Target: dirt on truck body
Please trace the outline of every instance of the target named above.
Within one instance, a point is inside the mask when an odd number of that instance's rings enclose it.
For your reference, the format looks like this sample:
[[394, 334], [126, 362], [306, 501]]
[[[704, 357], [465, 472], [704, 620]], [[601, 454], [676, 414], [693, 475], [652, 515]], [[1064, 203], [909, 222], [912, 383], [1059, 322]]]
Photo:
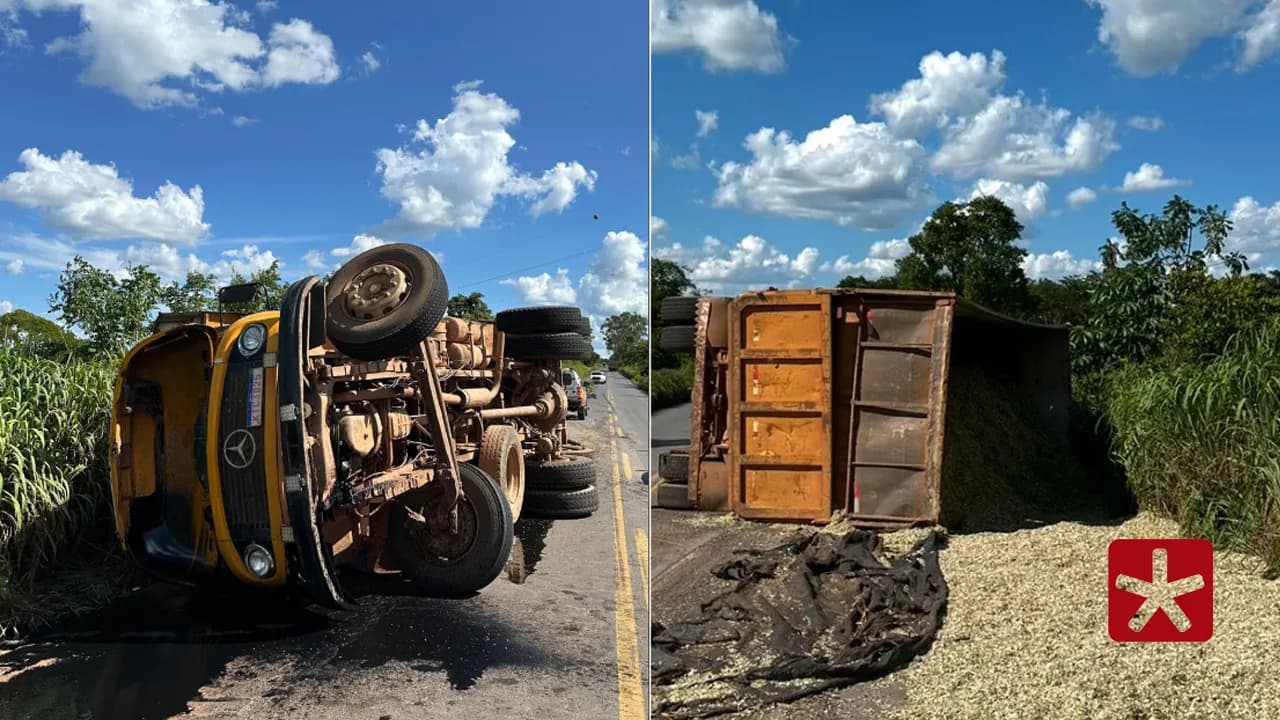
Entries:
[[[392, 244], [372, 249], [346, 262], [327, 283], [312, 275], [288, 287], [279, 312], [161, 315], [156, 333], [128, 352], [118, 376], [112, 420], [111, 469], [116, 526], [123, 546], [152, 573], [188, 583], [216, 582], [228, 578], [256, 588], [301, 588], [315, 602], [336, 607], [351, 605], [338, 577], [340, 567], [375, 573], [403, 572], [429, 594], [464, 595], [483, 588], [501, 572], [511, 550], [514, 520], [523, 513], [554, 517], [588, 516], [597, 506], [592, 460], [564, 434], [568, 403], [561, 383], [560, 361], [591, 357], [581, 314], [574, 307], [514, 308], [485, 323], [444, 317], [448, 291], [444, 276], [431, 254], [414, 245]], [[251, 286], [233, 286], [220, 293], [220, 301], [241, 302], [255, 292]]]
[[1014, 320], [946, 293], [851, 289], [748, 292], [735, 298], [675, 297], [663, 301], [663, 348], [694, 355], [693, 421], [689, 447], [660, 456], [659, 474], [666, 480], [654, 490], [656, 502], [664, 507], [730, 511], [741, 518], [776, 521], [828, 522], [836, 512], [863, 528], [937, 523], [948, 515], [945, 454], [949, 418], [950, 378], [971, 372], [998, 381], [1001, 391], [1029, 408], [1037, 426], [1064, 443], [1067, 437], [1070, 384], [1067, 328]]

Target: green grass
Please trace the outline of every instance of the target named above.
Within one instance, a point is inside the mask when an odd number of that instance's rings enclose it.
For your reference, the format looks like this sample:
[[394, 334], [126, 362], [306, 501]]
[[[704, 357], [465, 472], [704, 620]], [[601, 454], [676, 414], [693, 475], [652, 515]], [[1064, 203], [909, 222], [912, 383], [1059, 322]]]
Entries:
[[[98, 579], [73, 580], [78, 570], [110, 566], [112, 556], [119, 559], [112, 547], [106, 444], [114, 364], [75, 361], [55, 362], [6, 349], [0, 351], [0, 635], [12, 633], [15, 628], [106, 595], [113, 581], [100, 576], [129, 574], [98, 572]], [[56, 569], [60, 575], [57, 581], [49, 580]]]
[[1280, 353], [1280, 320], [1236, 338], [1222, 355], [1206, 367], [1132, 368], [1115, 373], [1107, 384], [1107, 415], [1114, 429], [1113, 453], [1126, 470], [1129, 484], [1141, 507], [1170, 516], [1178, 521], [1186, 535], [1209, 538], [1217, 547], [1253, 553], [1265, 560], [1270, 576], [1280, 575]]
[[654, 370], [651, 380], [650, 387], [651, 409], [657, 410], [688, 402], [691, 398], [694, 376], [692, 362], [687, 362], [679, 368]]

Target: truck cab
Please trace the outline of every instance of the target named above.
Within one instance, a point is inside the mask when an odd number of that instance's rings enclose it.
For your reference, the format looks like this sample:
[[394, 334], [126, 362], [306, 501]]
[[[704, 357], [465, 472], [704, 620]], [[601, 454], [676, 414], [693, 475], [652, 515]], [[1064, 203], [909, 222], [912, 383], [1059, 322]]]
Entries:
[[130, 350], [122, 362], [115, 388], [110, 439], [112, 493], [117, 534], [126, 551], [154, 574], [188, 583], [228, 581], [265, 589], [301, 588], [314, 602], [348, 608], [352, 600], [342, 588], [339, 570], [405, 574], [429, 594], [460, 597], [482, 589], [500, 573], [511, 550], [514, 523], [524, 507], [526, 468], [537, 468], [541, 478], [570, 466], [594, 466], [582, 447], [567, 443], [564, 421], [570, 410], [559, 363], [591, 357], [590, 343], [576, 332], [582, 318], [575, 308], [517, 308], [489, 322], [443, 317], [449, 290], [432, 255], [414, 245], [392, 244], [371, 249], [345, 263], [328, 282], [309, 276], [290, 285], [278, 310], [242, 314], [223, 311], [159, 316], [155, 333]]

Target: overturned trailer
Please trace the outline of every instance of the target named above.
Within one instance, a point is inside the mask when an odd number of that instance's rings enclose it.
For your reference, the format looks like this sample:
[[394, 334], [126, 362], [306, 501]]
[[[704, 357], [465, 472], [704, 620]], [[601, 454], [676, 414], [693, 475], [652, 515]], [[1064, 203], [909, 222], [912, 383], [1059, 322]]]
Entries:
[[663, 305], [662, 347], [695, 354], [690, 446], [661, 456], [654, 500], [661, 506], [732, 512], [741, 518], [776, 521], [828, 522], [837, 512], [861, 526], [884, 527], [940, 522], [946, 508], [942, 507], [949, 379], [961, 367], [996, 378], [1036, 414], [1041, 427], [1065, 441], [1068, 429], [1070, 376], [1067, 328], [1018, 321], [947, 293], [857, 289], [751, 291], [734, 298], [669, 298]]

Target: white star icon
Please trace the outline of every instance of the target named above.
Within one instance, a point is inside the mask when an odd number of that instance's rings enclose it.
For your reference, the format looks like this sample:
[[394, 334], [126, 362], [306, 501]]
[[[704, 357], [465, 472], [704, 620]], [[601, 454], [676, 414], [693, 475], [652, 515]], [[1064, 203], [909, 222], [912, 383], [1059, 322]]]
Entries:
[[1123, 574], [1116, 576], [1116, 588], [1141, 596], [1146, 599], [1129, 622], [1129, 628], [1135, 632], [1141, 631], [1158, 610], [1163, 610], [1179, 632], [1186, 632], [1191, 626], [1190, 620], [1175, 601], [1178, 596], [1197, 591], [1205, 587], [1203, 575], [1197, 574], [1172, 582], [1168, 581], [1167, 551], [1161, 548], [1153, 549], [1152, 562], [1152, 581], [1148, 582]]

